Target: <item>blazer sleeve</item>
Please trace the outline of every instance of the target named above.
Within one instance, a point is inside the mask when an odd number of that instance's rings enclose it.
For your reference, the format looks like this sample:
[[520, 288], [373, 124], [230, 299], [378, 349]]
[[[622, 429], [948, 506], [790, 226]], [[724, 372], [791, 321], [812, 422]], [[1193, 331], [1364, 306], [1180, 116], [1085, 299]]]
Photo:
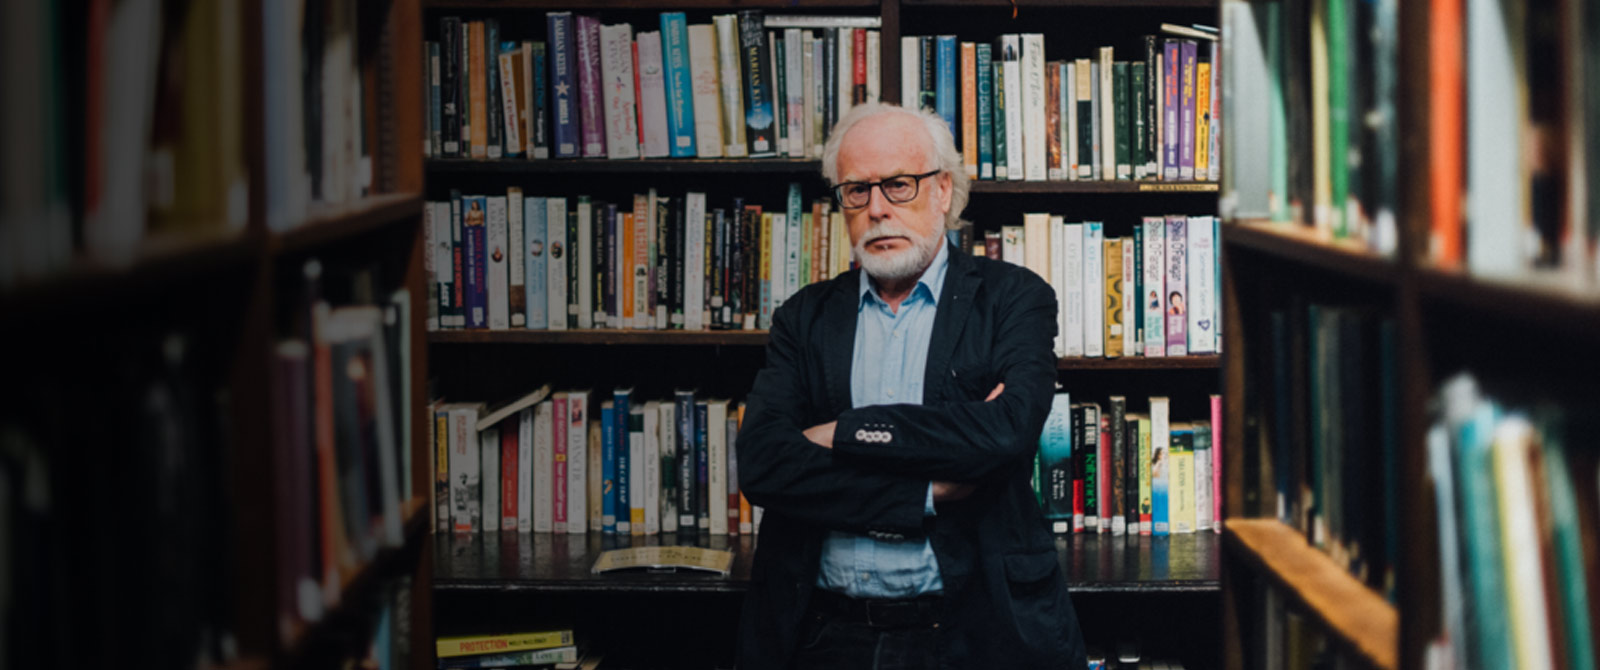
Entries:
[[821, 375], [815, 355], [808, 357], [796, 323], [803, 319], [800, 301], [791, 300], [776, 312], [769, 334], [766, 363], [747, 398], [746, 415], [739, 435], [738, 462], [739, 486], [751, 503], [806, 523], [831, 529], [867, 534], [883, 532], [922, 533], [929, 479], [883, 471], [867, 464], [842, 462], [833, 450], [815, 445], [802, 432], [816, 423], [807, 419], [818, 415], [811, 405], [813, 394], [810, 386]]
[[931, 406], [902, 404], [863, 407], [844, 412], [839, 418], [833, 446], [840, 460], [926, 480], [971, 482], [1024, 463], [1036, 453], [1038, 437], [1047, 418], [1056, 381], [1056, 362], [1053, 349], [1057, 315], [1054, 291], [1032, 274], [1015, 273], [1012, 281], [997, 282], [992, 295], [997, 302], [991, 317], [996, 320], [989, 367], [1005, 385], [1003, 393], [991, 402], [980, 398]]

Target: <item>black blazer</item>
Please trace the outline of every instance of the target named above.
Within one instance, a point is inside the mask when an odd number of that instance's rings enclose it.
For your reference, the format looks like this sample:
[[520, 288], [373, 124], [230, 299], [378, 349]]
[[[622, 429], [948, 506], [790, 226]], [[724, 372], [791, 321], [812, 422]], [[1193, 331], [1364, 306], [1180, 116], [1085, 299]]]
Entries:
[[[859, 298], [856, 270], [799, 291], [775, 313], [765, 363], [749, 396], [738, 447], [739, 484], [751, 503], [766, 508], [741, 619], [738, 666], [743, 670], [784, 667], [799, 644], [802, 617], [819, 569], [821, 546], [828, 531], [839, 530], [886, 538], [929, 536], [947, 595], [938, 651], [943, 667], [1085, 668], [1084, 645], [1053, 542], [1031, 487], [1032, 462], [1055, 388], [1056, 300], [1048, 283], [1022, 267], [965, 254], [952, 247], [926, 363], [923, 404], [851, 408], [850, 377]], [[934, 518], [923, 515], [929, 481], [977, 482], [977, 491], [963, 501], [938, 504]], [[801, 434], [804, 428], [837, 420], [833, 450], [814, 445]], [[1001, 381], [1005, 392], [989, 403], [984, 398]]]

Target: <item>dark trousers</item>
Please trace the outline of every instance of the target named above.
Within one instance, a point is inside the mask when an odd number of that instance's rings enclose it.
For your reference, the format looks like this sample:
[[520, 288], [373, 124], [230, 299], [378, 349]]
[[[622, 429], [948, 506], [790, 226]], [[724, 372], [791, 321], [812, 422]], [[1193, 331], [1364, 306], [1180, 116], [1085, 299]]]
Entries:
[[937, 666], [937, 638], [940, 598], [932, 596], [896, 601], [866, 601], [853, 599], [819, 589], [813, 592], [803, 621], [799, 647], [791, 665], [794, 670], [931, 670]]

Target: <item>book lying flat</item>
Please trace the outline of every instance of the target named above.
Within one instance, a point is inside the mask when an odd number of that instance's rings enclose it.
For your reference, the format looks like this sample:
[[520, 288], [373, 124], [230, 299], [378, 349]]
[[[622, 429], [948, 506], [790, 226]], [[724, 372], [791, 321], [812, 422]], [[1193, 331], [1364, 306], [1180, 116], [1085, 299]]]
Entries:
[[694, 547], [672, 546], [646, 546], [610, 550], [603, 552], [596, 560], [591, 569], [591, 573], [598, 574], [618, 570], [644, 568], [653, 569], [689, 569], [713, 572], [726, 576], [730, 571], [733, 559], [733, 551]]

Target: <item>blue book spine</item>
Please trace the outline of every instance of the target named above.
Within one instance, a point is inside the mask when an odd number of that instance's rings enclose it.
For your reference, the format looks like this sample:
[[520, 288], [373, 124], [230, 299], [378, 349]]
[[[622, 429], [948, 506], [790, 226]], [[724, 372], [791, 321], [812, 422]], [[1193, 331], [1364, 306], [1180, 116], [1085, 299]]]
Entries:
[[695, 482], [696, 514], [698, 529], [708, 532], [710, 528], [708, 457], [708, 404], [698, 400], [695, 404], [695, 442], [696, 475]]
[[614, 481], [613, 494], [611, 504], [616, 515], [616, 532], [620, 534], [631, 534], [630, 475], [631, 461], [628, 447], [630, 410], [630, 389], [619, 389], [614, 392], [613, 409], [615, 414]]
[[524, 142], [530, 146], [531, 158], [546, 159], [550, 157], [549, 97], [547, 97], [548, 83], [546, 48], [546, 42], [531, 42], [532, 52], [532, 85], [529, 114], [532, 115], [532, 138], [524, 138]]
[[464, 196], [463, 200], [462, 225], [465, 295], [466, 329], [487, 329], [487, 234], [486, 220], [487, 198], [483, 196]]
[[695, 136], [695, 121], [686, 18], [683, 12], [663, 12], [660, 17], [670, 150], [671, 157], [693, 157], [697, 155]]
[[577, 82], [576, 57], [573, 28], [573, 18], [571, 12], [550, 12], [547, 16], [549, 46], [550, 86], [552, 93], [552, 112], [554, 132], [554, 156], [558, 158], [574, 158], [579, 156], [579, 142], [581, 126], [576, 107]]
[[746, 138], [750, 157], [770, 157], [776, 155], [775, 115], [773, 92], [774, 71], [766, 38], [761, 10], [742, 10], [738, 12], [739, 52], [742, 58], [741, 71], [744, 77], [744, 91]]
[[677, 391], [674, 396], [677, 437], [677, 461], [675, 465], [676, 473], [680, 532], [694, 533], [696, 527], [696, 516], [697, 504], [695, 483], [696, 479], [697, 460], [694, 395], [692, 391]]
[[528, 314], [526, 322], [529, 329], [546, 329], [548, 325], [547, 275], [546, 237], [547, 225], [546, 219], [547, 203], [544, 197], [526, 197], [524, 201], [524, 242], [528, 256], [524, 265], [525, 273], [525, 302]]
[[960, 130], [957, 124], [957, 103], [960, 93], [957, 81], [957, 41], [955, 35], [941, 35], [937, 37], [935, 59], [936, 74], [935, 105], [937, 112], [946, 122], [954, 136], [960, 137]]
[[504, 119], [501, 83], [498, 60], [499, 33], [497, 20], [487, 18], [484, 22], [485, 42], [482, 49], [486, 73], [487, 105], [486, 116], [487, 124], [488, 158], [495, 159], [503, 157], [504, 138]]
[[1072, 531], [1074, 465], [1072, 459], [1072, 419], [1069, 393], [1056, 393], [1053, 398], [1051, 409], [1040, 437], [1038, 456], [1041, 494], [1046, 518], [1051, 521], [1052, 533], [1068, 533]]
[[432, 157], [443, 157], [441, 110], [441, 49], [439, 43], [431, 40], [428, 44], [428, 61], [429, 65], [428, 80], [429, 112], [428, 118], [429, 130], [429, 147]]
[[1179, 122], [1180, 132], [1178, 152], [1179, 154], [1179, 179], [1195, 179], [1194, 166], [1196, 146], [1196, 80], [1197, 44], [1191, 40], [1184, 40], [1181, 45], [1180, 96]]
[[602, 533], [607, 534], [616, 534], [615, 481], [616, 451], [616, 425], [614, 403], [605, 401], [602, 405], [601, 415], [602, 451], [601, 467], [602, 487]]
[[978, 146], [979, 179], [990, 180], [994, 178], [994, 85], [992, 51], [992, 45], [986, 42], [977, 42], [975, 46], [977, 100]]

